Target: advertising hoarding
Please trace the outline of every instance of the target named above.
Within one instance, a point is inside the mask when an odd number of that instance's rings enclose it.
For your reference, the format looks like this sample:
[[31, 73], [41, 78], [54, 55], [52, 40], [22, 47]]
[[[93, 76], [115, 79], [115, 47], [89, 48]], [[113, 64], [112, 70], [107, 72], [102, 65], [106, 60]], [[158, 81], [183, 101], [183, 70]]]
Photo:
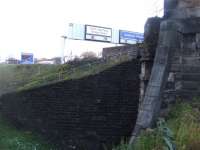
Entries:
[[121, 30], [120, 31], [119, 35], [120, 33], [120, 38], [119, 40], [120, 44], [132, 44], [139, 43], [143, 42], [144, 38], [144, 37], [143, 33], [133, 32]]
[[132, 44], [139, 43], [143, 42], [144, 38], [144, 37], [143, 33], [134, 32], [130, 31], [116, 29], [105, 27], [98, 26], [94, 25], [85, 25], [81, 24], [69, 23], [68, 26], [68, 30], [67, 37], [68, 39], [79, 40], [83, 40], [98, 41], [111, 43], [116, 44]]
[[67, 37], [70, 39], [80, 40], [84, 40], [85, 38], [85, 25], [79, 24], [69, 23], [68, 26], [68, 30]]
[[117, 29], [112, 29], [112, 43], [115, 44], [119, 44], [119, 30]]
[[112, 40], [112, 29], [110, 28], [95, 26], [89, 25], [85, 25], [85, 40], [99, 41], [106, 42], [111, 42]]
[[34, 64], [34, 60], [33, 55], [32, 53], [21, 53], [21, 64]]

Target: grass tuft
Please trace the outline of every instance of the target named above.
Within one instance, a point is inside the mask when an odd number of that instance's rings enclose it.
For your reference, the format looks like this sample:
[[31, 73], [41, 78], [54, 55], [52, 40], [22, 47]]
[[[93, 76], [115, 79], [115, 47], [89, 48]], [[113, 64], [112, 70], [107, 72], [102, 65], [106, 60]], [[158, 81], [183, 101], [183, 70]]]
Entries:
[[38, 135], [34, 134], [35, 133], [19, 130], [17, 129], [6, 121], [1, 117], [0, 118], [0, 150], [56, 150], [52, 145], [48, 143]]
[[[176, 105], [172, 107], [170, 112], [167, 118], [166, 119], [166, 123], [160, 126], [158, 124], [157, 128], [153, 129], [148, 129], [145, 131], [143, 131], [137, 139], [134, 145], [129, 149], [128, 149], [128, 145], [127, 142], [123, 143], [122, 143], [117, 147], [112, 149], [114, 150], [172, 150], [200, 150], [200, 98], [198, 98], [193, 101], [189, 103], [185, 102], [181, 102], [179, 101]], [[163, 131], [167, 131], [168, 132], [163, 132]]]

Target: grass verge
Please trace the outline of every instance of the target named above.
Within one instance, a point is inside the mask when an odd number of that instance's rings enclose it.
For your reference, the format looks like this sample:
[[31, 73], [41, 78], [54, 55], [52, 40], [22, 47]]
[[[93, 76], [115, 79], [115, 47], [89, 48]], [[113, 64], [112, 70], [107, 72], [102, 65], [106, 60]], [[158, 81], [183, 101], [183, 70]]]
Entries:
[[17, 129], [13, 126], [7, 122], [1, 117], [0, 118], [0, 150], [57, 150], [50, 144], [49, 144], [43, 139], [39, 136], [30, 132], [26, 131], [22, 131]]
[[[185, 102], [179, 102], [174, 106], [172, 107], [170, 112], [166, 119], [165, 128], [170, 130], [166, 132], [171, 132], [171, 138], [172, 139], [166, 140], [166, 136], [160, 131], [160, 127], [158, 127], [154, 129], [148, 129], [145, 131], [143, 131], [136, 141], [134, 145], [132, 145], [129, 149], [127, 142], [123, 142], [118, 146], [112, 149], [115, 150], [200, 150], [200, 98], [189, 103]], [[169, 145], [174, 142], [175, 147]]]

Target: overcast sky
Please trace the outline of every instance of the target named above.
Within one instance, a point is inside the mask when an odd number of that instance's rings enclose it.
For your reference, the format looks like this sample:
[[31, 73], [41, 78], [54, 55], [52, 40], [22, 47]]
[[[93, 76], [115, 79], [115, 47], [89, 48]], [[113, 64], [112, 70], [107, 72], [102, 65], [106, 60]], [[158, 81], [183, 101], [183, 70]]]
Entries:
[[[163, 7], [163, 0], [0, 0], [0, 59], [4, 59], [6, 57], [11, 56], [19, 58], [22, 51], [23, 52], [29, 52], [34, 53], [35, 57], [49, 57], [60, 56], [63, 45], [62, 35], [66, 34], [68, 23], [73, 23], [88, 24], [121, 29], [140, 32], [143, 32], [144, 25], [147, 17], [154, 16], [156, 11]], [[75, 56], [84, 51], [88, 51], [93, 50], [97, 53], [104, 46], [112, 46], [107, 44], [102, 43], [79, 41], [71, 41], [71, 40], [66, 43], [65, 55], [71, 50]]]

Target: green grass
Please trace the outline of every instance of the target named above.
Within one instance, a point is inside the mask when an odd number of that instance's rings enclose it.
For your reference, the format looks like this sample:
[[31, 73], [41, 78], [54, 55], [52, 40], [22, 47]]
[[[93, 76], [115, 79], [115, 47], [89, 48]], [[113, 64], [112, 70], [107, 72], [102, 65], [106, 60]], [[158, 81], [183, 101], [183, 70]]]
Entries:
[[31, 65], [10, 65], [0, 64], [0, 92], [4, 91], [8, 92], [18, 90], [24, 90], [56, 82], [65, 80], [76, 79], [91, 75], [97, 74], [102, 71], [107, 69], [115, 65], [116, 65], [129, 60], [126, 58], [121, 58], [121, 59], [114, 61], [113, 60], [107, 61], [103, 61], [98, 59], [90, 60], [80, 60], [69, 63], [62, 65], [41, 65], [37, 64]]
[[37, 76], [48, 73], [49, 72], [55, 72], [56, 69], [57, 71], [58, 66], [56, 65], [18, 65], [14, 65], [0, 64], [0, 94], [3, 93], [4, 93], [17, 90], [17, 89], [25, 84], [29, 83], [31, 79]]
[[136, 141], [134, 145], [132, 145], [129, 149], [127, 142], [123, 142], [117, 147], [112, 149], [115, 150], [172, 150], [169, 148], [167, 148], [167, 144], [174, 143], [176, 146], [176, 150], [200, 150], [200, 99], [197, 99], [192, 102], [188, 103], [184, 102], [179, 102], [174, 106], [172, 107], [170, 112], [166, 119], [166, 128], [168, 128], [172, 133], [172, 135], [173, 139], [168, 141], [170, 143], [167, 143], [164, 139], [163, 133], [160, 131], [158, 127], [154, 129], [146, 129], [148, 130], [142, 132]]
[[44, 141], [41, 137], [31, 132], [19, 130], [17, 129], [13, 126], [0, 117], [0, 150], [55, 150], [55, 148], [49, 144]]
[[174, 107], [169, 116], [169, 118], [173, 118], [168, 120], [168, 126], [173, 130], [174, 134], [175, 142], [176, 140], [177, 149], [184, 150], [199, 150], [200, 148], [200, 100], [197, 100], [191, 104], [185, 103], [183, 103], [175, 107]]
[[39, 86], [43, 85], [60, 81], [74, 79], [78, 79], [87, 76], [97, 74], [102, 71], [107, 69], [113, 66], [128, 60], [122, 59], [121, 60], [113, 61], [101, 62], [100, 60], [88, 61], [84, 61], [84, 60], [77, 63], [77, 65], [71, 64], [67, 64], [61, 65], [56, 69], [58, 70], [51, 71], [38, 75], [35, 76], [30, 79], [29, 82], [18, 88], [19, 90], [23, 90]]

